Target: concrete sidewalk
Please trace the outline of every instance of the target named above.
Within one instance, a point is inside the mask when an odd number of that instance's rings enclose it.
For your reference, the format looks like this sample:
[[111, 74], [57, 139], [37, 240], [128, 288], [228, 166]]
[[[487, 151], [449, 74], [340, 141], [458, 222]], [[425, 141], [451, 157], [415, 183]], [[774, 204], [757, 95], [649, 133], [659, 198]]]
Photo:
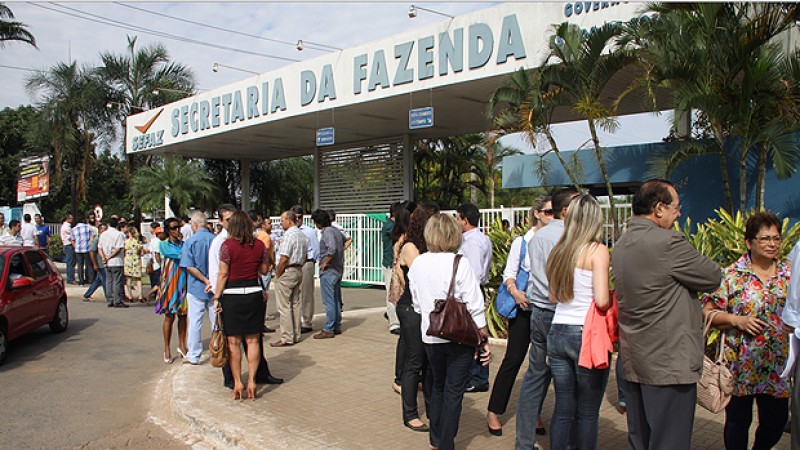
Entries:
[[[267, 356], [273, 375], [285, 378], [283, 385], [261, 385], [255, 401], [233, 401], [231, 391], [223, 386], [220, 370], [209, 366], [205, 352], [200, 366], [177, 363], [165, 376], [160, 396], [171, 398], [170, 408], [153, 412], [154, 420], [162, 424], [177, 420], [201, 435], [203, 441], [222, 448], [297, 449], [337, 448], [348, 449], [428, 449], [428, 434], [411, 431], [403, 426], [400, 399], [391, 389], [395, 353], [396, 337], [388, 333], [382, 307], [348, 310], [348, 305], [380, 305], [383, 291], [371, 289], [344, 289], [343, 334], [333, 339], [314, 340], [311, 334], [304, 334], [301, 342], [292, 347], [278, 349], [267, 347]], [[505, 433], [500, 438], [487, 433], [485, 417], [489, 393], [465, 394], [457, 448], [514, 448], [515, 414], [519, 387], [527, 365], [523, 365], [507, 412], [502, 418]], [[627, 420], [612, 407], [616, 397], [616, 383], [612, 372], [600, 416], [599, 449], [626, 449]], [[698, 407], [696, 415], [693, 443], [693, 449], [721, 449], [724, 414], [713, 415]], [[552, 387], [542, 411], [548, 430], [555, 397]], [[491, 375], [493, 381], [505, 348], [495, 344]], [[789, 449], [789, 435], [785, 434], [776, 449]], [[321, 329], [323, 317], [318, 313], [314, 325], [315, 330]], [[548, 447], [547, 435], [538, 441], [544, 448]], [[274, 333], [264, 339], [271, 341], [277, 338]], [[425, 405], [420, 395], [420, 413]]]

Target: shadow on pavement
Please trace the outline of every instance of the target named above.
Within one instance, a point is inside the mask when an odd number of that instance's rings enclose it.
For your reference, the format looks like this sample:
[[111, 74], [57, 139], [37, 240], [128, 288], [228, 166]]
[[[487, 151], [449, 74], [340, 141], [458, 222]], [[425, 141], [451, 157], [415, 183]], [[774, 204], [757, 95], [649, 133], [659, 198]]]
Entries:
[[5, 361], [1, 370], [12, 370], [15, 368], [23, 366], [26, 362], [36, 361], [44, 358], [47, 352], [57, 345], [78, 335], [84, 330], [94, 325], [99, 320], [94, 318], [71, 319], [66, 331], [58, 334], [52, 332], [47, 325], [41, 327], [10, 342]]

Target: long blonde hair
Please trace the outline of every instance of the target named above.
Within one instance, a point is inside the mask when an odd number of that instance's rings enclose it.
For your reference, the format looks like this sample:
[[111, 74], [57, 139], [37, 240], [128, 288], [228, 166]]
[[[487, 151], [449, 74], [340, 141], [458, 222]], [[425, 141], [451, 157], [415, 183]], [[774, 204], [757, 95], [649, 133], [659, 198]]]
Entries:
[[583, 249], [590, 243], [602, 243], [603, 219], [602, 211], [594, 197], [588, 194], [584, 194], [574, 198], [566, 211], [564, 233], [553, 248], [548, 258], [546, 266], [546, 275], [548, 280], [550, 294], [561, 303], [569, 303], [574, 297], [574, 272]]

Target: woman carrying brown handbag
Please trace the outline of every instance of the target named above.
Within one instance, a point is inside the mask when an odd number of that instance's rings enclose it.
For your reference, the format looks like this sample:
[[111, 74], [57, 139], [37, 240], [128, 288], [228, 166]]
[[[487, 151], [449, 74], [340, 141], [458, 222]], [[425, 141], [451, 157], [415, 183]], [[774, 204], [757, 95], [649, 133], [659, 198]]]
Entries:
[[416, 257], [408, 275], [414, 310], [421, 315], [420, 331], [433, 375], [433, 383], [428, 414], [430, 421], [429, 443], [432, 447], [442, 450], [453, 449], [459, 425], [463, 396], [470, 379], [470, 369], [477, 356], [484, 365], [489, 363], [491, 353], [488, 343], [485, 339], [478, 352], [476, 348], [427, 335], [431, 313], [437, 300], [446, 299], [452, 278], [455, 280], [454, 297], [465, 304], [467, 309], [482, 335], [486, 336], [486, 322], [483, 298], [478, 280], [468, 264], [459, 264], [454, 274], [453, 269], [455, 254], [461, 243], [462, 230], [452, 216], [440, 213], [433, 215], [425, 226], [424, 237], [429, 251]]

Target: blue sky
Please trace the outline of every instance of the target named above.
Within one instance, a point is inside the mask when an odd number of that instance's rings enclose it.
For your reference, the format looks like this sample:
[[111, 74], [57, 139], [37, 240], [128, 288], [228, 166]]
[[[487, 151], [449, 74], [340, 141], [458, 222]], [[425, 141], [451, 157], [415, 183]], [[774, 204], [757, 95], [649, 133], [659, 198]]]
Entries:
[[[75, 17], [90, 14], [127, 26], [142, 28], [237, 49], [291, 59], [304, 60], [323, 54], [310, 45], [300, 53], [293, 46], [268, 41], [272, 39], [293, 43], [299, 40], [346, 48], [446, 19], [441, 16], [421, 11], [415, 19], [408, 18], [409, 3], [370, 2], [352, 3], [331, 2], [237, 3], [210, 2], [198, 3], [183, 2], [163, 3], [127, 2], [127, 4], [163, 15], [161, 16], [108, 2], [74, 3], [36, 3], [8, 2], [17, 19], [26, 24], [37, 40], [39, 49], [13, 42], [0, 50], [0, 65], [42, 70], [72, 59], [82, 64], [95, 65], [99, 62], [98, 53], [108, 51], [119, 54], [126, 51], [127, 36], [137, 36], [137, 46], [160, 42], [165, 45], [173, 59], [191, 68], [195, 73], [198, 89], [209, 89], [241, 80], [249, 74], [223, 68], [216, 73], [210, 69], [215, 62], [256, 72], [265, 72], [289, 64], [286, 60], [265, 57], [189, 43], [102, 24]], [[602, 134], [601, 139], [605, 146], [657, 141], [666, 135], [668, 116], [642, 115], [621, 120], [621, 129], [614, 134]], [[0, 109], [36, 102], [25, 90], [25, 79], [30, 72], [0, 67]], [[585, 123], [573, 123], [556, 126], [557, 138], [562, 149], [577, 148], [589, 138]], [[465, 2], [453, 3], [420, 3], [425, 7], [453, 15], [458, 15], [489, 7], [494, 3]], [[168, 15], [258, 36], [262, 39], [210, 29], [162, 16]], [[523, 141], [512, 137], [504, 140], [504, 144], [532, 151]]]

